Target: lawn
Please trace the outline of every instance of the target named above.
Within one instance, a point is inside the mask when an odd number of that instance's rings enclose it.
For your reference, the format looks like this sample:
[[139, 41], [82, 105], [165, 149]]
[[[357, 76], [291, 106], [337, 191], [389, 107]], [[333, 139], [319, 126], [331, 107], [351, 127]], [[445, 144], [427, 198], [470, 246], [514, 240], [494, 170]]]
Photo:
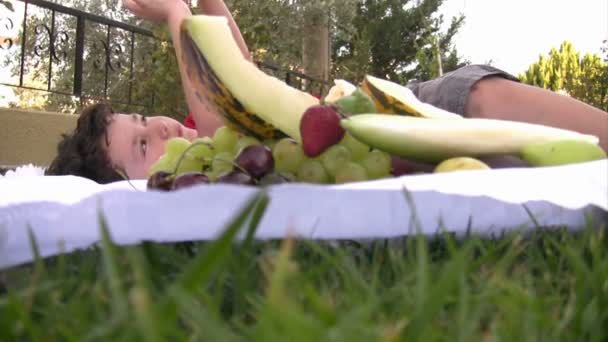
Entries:
[[[250, 239], [265, 204], [264, 198], [259, 198], [237, 216], [221, 237], [214, 241], [173, 244], [146, 243], [134, 246], [114, 246], [102, 216], [99, 223], [103, 238], [99, 245], [86, 250], [46, 259], [0, 272], [0, 341], [182, 341], [231, 341], [235, 340], [274, 341], [429, 341], [438, 340], [461, 341], [599, 341], [608, 339], [608, 240], [605, 223], [589, 222], [586, 229], [576, 232], [561, 227], [541, 228], [532, 233], [515, 232], [491, 239], [472, 236], [456, 237], [447, 233], [432, 237], [415, 236], [395, 240], [325, 242], [287, 239], [280, 241], [257, 241]], [[244, 239], [235, 239], [240, 230], [247, 232]], [[36, 242], [32, 237], [32, 248], [36, 251]]]

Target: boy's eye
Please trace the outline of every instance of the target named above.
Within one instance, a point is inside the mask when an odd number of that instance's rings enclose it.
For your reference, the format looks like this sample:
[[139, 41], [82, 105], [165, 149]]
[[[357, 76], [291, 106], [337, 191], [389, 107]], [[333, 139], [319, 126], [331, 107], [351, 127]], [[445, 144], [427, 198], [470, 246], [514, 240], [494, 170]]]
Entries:
[[144, 157], [146, 156], [147, 146], [147, 141], [145, 139], [141, 139], [143, 140], [140, 140], [140, 144], [142, 153]]

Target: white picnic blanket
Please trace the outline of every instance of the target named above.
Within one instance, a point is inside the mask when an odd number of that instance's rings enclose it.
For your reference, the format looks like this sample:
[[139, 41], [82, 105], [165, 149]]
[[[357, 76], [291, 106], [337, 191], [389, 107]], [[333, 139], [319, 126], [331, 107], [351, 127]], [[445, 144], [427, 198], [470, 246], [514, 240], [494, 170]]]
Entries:
[[[608, 160], [556, 167], [485, 170], [411, 176], [349, 184], [328, 186], [296, 184], [282, 184], [268, 188], [270, 203], [259, 225], [256, 236], [260, 239], [281, 238], [289, 234], [308, 239], [376, 239], [404, 236], [415, 232], [412, 218], [416, 218], [422, 232], [429, 236], [443, 230], [463, 234], [467, 231], [487, 236], [515, 229], [532, 229], [537, 226], [565, 225], [572, 229], [584, 228], [590, 218], [596, 221], [606, 219], [608, 211]], [[88, 247], [99, 241], [99, 214], [104, 216], [113, 239], [117, 244], [134, 244], [143, 241], [170, 242], [214, 239], [236, 213], [260, 188], [230, 185], [204, 185], [169, 193], [146, 191], [146, 181], [123, 182], [101, 185], [84, 178], [69, 176], [43, 176], [32, 174], [0, 178], [0, 269], [31, 261], [32, 257], [27, 231], [31, 229], [39, 246], [41, 255], [45, 257]]]

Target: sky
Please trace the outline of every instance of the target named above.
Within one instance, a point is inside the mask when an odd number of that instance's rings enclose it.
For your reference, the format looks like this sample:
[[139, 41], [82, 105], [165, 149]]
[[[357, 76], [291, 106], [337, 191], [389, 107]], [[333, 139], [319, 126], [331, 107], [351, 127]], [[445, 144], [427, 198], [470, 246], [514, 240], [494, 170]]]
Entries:
[[515, 75], [525, 72], [529, 65], [537, 61], [541, 54], [546, 55], [552, 47], [558, 48], [564, 40], [571, 41], [575, 50], [583, 54], [587, 52], [600, 54], [603, 39], [608, 39], [608, 0], [446, 0], [440, 9], [448, 24], [451, 17], [463, 13], [465, 17], [465, 24], [455, 38], [454, 43], [462, 57], [469, 59], [473, 63], [486, 63], [491, 60], [493, 65]]

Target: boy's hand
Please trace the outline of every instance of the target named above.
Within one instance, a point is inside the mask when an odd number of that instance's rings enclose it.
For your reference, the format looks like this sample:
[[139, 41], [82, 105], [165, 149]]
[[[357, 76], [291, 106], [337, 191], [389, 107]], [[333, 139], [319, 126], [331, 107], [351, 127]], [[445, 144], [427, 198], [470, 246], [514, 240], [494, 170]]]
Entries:
[[141, 18], [157, 22], [167, 22], [171, 16], [182, 13], [189, 13], [189, 9], [186, 3], [181, 0], [123, 0], [123, 5], [135, 15]]

